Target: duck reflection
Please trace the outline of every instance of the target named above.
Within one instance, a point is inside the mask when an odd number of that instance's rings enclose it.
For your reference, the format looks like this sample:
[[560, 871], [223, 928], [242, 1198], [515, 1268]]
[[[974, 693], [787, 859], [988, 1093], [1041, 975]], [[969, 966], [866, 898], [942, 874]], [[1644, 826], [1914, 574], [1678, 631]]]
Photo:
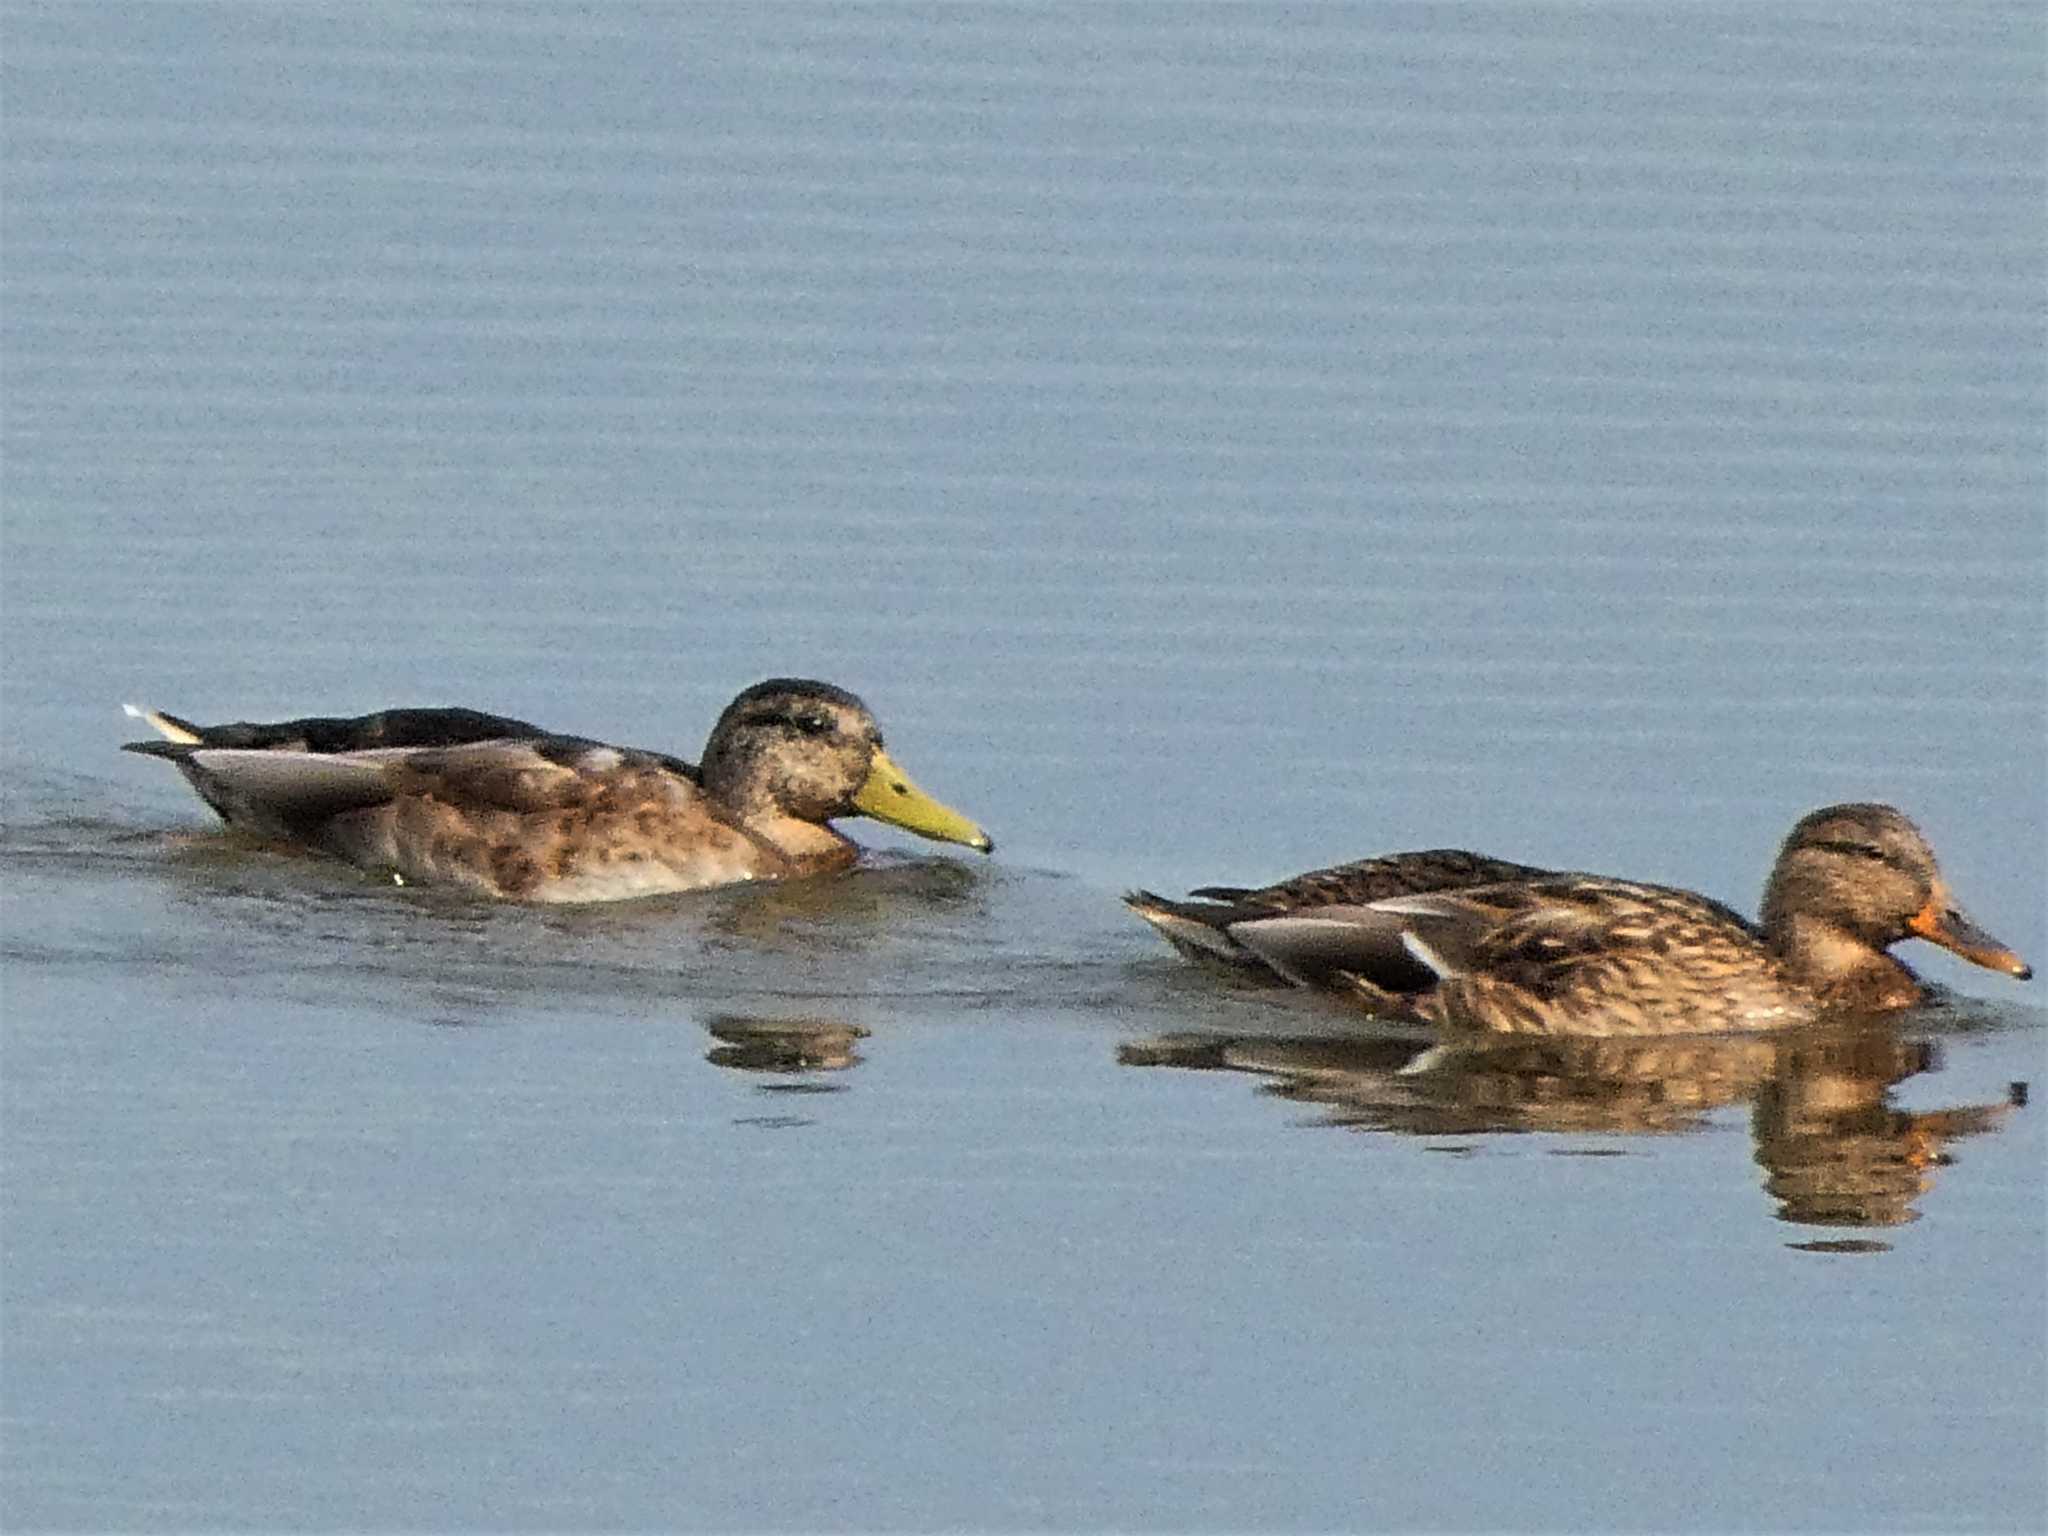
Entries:
[[1816, 1227], [1891, 1227], [1918, 1219], [1914, 1203], [1931, 1187], [1934, 1169], [1949, 1164], [1948, 1143], [1995, 1130], [2027, 1096], [2019, 1083], [2000, 1102], [1926, 1112], [1899, 1109], [1890, 1100], [1897, 1083], [1941, 1068], [1940, 1042], [1907, 1036], [1889, 1022], [1776, 1035], [1652, 1040], [1527, 1038], [1444, 1046], [1398, 1038], [1285, 1038], [1176, 1034], [1129, 1042], [1118, 1051], [1123, 1064], [1247, 1072], [1267, 1078], [1266, 1092], [1324, 1108], [1327, 1124], [1421, 1136], [1456, 1136], [1527, 1132], [1669, 1134], [1698, 1128], [1714, 1110], [1749, 1102], [1756, 1157], [1783, 1221]]
[[1839, 1227], [1897, 1226], [1919, 1218], [1914, 1202], [1932, 1187], [1934, 1169], [1950, 1165], [1949, 1142], [1996, 1130], [2028, 1097], [2025, 1083], [2013, 1083], [2001, 1102], [1928, 1111], [1906, 1111], [1890, 1103], [1890, 1087], [1914, 1075], [1941, 1069], [1938, 1042], [1902, 1039], [1884, 1031], [1843, 1037], [1790, 1038], [1782, 1042], [1784, 1065], [1757, 1092], [1751, 1121], [1768, 1191], [1780, 1202], [1779, 1219], [1804, 1225]]
[[822, 942], [846, 952], [862, 952], [881, 940], [985, 915], [986, 874], [952, 860], [880, 854], [843, 875], [829, 879], [763, 883], [739, 888], [696, 909], [710, 933], [754, 946], [786, 948], [798, 943], [812, 947]]
[[[710, 1064], [737, 1071], [783, 1076], [849, 1070], [863, 1060], [855, 1044], [870, 1033], [866, 1028], [828, 1017], [768, 1017], [722, 1013], [704, 1021], [706, 1030], [720, 1043], [705, 1054]], [[817, 1084], [764, 1085], [799, 1091], [841, 1091], [841, 1085]]]

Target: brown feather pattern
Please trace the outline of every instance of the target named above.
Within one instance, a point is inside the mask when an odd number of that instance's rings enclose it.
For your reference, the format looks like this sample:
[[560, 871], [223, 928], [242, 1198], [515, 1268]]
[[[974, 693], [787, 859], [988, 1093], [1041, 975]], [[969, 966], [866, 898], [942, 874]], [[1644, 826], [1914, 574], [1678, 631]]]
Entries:
[[1826, 807], [1800, 820], [1783, 844], [1766, 888], [1761, 925], [1698, 892], [1595, 875], [1545, 872], [1452, 850], [1392, 855], [1313, 872], [1256, 891], [1208, 886], [1212, 901], [1174, 902], [1136, 891], [1127, 904], [1183, 951], [1333, 991], [1377, 1014], [1426, 1022], [1450, 1031], [1540, 1035], [1629, 1036], [1767, 1030], [1833, 1015], [1893, 1011], [1923, 1000], [1922, 984], [1887, 949], [1910, 935], [1928, 938], [1984, 966], [2024, 979], [2032, 973], [2020, 958], [1981, 930], [1955, 904], [1918, 827], [1890, 806], [1860, 803]]
[[[407, 883], [453, 884], [504, 898], [547, 901], [602, 900], [831, 872], [855, 863], [857, 847], [827, 823], [838, 816], [873, 814], [931, 836], [992, 847], [978, 828], [915, 791], [882, 751], [881, 732], [861, 699], [828, 683], [773, 678], [738, 694], [711, 732], [701, 768], [669, 755], [547, 733], [520, 720], [457, 709], [419, 709], [211, 727], [137, 710], [170, 740], [130, 743], [127, 749], [173, 760], [201, 796], [232, 826], [320, 850]], [[869, 778], [887, 765], [888, 798], [881, 805], [864, 798]]]

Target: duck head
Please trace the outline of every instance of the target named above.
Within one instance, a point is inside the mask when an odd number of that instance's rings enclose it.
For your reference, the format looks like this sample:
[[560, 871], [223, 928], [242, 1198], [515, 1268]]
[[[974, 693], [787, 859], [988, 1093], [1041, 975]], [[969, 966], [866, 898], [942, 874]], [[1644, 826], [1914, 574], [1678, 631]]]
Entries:
[[1859, 803], [1826, 807], [1802, 818], [1784, 842], [1766, 888], [1761, 919], [1768, 939], [1810, 981], [1823, 985], [1874, 965], [1890, 945], [1915, 935], [1945, 947], [1975, 964], [2026, 980], [2032, 970], [2014, 951], [1976, 924], [1956, 902], [1922, 833], [1906, 816], [1888, 805]]
[[782, 678], [756, 683], [737, 696], [717, 721], [705, 748], [699, 774], [708, 793], [749, 820], [780, 815], [817, 825], [839, 816], [865, 815], [935, 840], [960, 843], [987, 853], [994, 843], [980, 827], [921, 791], [885, 752], [879, 727], [863, 701], [846, 690], [819, 681]]

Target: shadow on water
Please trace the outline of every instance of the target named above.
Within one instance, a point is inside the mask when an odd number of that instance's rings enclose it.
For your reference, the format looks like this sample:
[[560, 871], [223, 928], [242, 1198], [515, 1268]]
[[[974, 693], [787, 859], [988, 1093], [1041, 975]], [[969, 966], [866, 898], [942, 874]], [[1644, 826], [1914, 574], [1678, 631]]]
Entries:
[[[1661, 1136], [1701, 1130], [1715, 1111], [1747, 1103], [1755, 1154], [1781, 1221], [1812, 1227], [1887, 1228], [1918, 1220], [1917, 1201], [1933, 1187], [1936, 1170], [1951, 1166], [1950, 1142], [1994, 1132], [2028, 1099], [2028, 1084], [2015, 1081], [2000, 1101], [1921, 1112], [1896, 1105], [1893, 1090], [1909, 1079], [1943, 1070], [1943, 1044], [1923, 1032], [1934, 1009], [1917, 1016], [1918, 1030], [1888, 1020], [1769, 1036], [1645, 1041], [1541, 1039], [1446, 1045], [1406, 1037], [1302, 1038], [1175, 1033], [1126, 1042], [1117, 1053], [1123, 1065], [1240, 1072], [1263, 1078], [1268, 1094], [1324, 1108], [1324, 1125], [1429, 1138], [1548, 1133]], [[1844, 1241], [1793, 1245], [1823, 1251], [1870, 1251], [1883, 1243]]]

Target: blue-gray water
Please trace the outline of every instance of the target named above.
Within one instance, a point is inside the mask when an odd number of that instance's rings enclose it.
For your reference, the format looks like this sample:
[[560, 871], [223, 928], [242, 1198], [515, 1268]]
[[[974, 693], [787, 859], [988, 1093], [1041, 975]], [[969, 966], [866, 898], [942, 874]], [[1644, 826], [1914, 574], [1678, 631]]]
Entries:
[[[1800, 811], [1836, 798], [1894, 799], [1922, 821], [1971, 910], [2038, 964], [2048, 955], [2048, 213], [2043, 13], [2033, 5], [1150, 7], [89, 7], [0, 8], [0, 640], [4, 640], [0, 1516], [9, 1527], [2029, 1528], [2048, 1514], [2048, 1225], [2043, 1198], [2040, 993], [1915, 952], [1958, 1003], [1868, 1035], [1576, 1055], [1422, 1073], [1336, 1011], [1221, 987], [1178, 964], [1116, 905], [1118, 889], [1260, 879], [1381, 848], [1449, 844], [1690, 884], [1750, 907], [1777, 840]], [[211, 719], [456, 701], [687, 754], [740, 685], [795, 671], [865, 693], [909, 771], [996, 834], [996, 859], [955, 858], [858, 823], [876, 859], [848, 879], [578, 912], [481, 907], [227, 844], [165, 765], [117, 756], [126, 698]]]

